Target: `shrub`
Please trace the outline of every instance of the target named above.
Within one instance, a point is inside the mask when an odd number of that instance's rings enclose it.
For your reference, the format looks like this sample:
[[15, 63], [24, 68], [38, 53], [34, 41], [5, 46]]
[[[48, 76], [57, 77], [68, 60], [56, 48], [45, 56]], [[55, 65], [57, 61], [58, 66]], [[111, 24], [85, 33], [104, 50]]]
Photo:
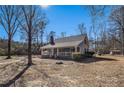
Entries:
[[94, 54], [94, 52], [86, 52], [83, 54], [77, 53], [73, 54], [73, 60], [78, 61], [80, 61], [86, 58], [91, 58]]
[[82, 59], [82, 54], [73, 54], [73, 60], [77, 61], [81, 61]]
[[73, 53], [73, 60], [78, 61], [80, 61], [85, 58], [84, 54], [78, 53]]
[[85, 52], [84, 56], [90, 58], [91, 56], [92, 58], [95, 53], [96, 52]]
[[13, 50], [11, 54], [14, 55], [26, 55], [27, 54], [27, 50], [22, 48], [18, 48], [14, 50]]
[[1, 48], [0, 49], [0, 56], [4, 56], [7, 55], [6, 50]]

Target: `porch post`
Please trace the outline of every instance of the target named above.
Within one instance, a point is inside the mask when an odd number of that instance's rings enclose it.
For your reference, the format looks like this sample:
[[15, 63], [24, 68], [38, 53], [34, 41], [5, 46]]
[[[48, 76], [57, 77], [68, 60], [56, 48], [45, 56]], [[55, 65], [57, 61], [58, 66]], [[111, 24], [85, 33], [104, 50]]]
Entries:
[[42, 57], [42, 53], [43, 49], [41, 47], [41, 59]]
[[52, 57], [54, 54], [54, 48], [52, 48]]
[[59, 56], [59, 49], [57, 47], [57, 56]]
[[77, 52], [77, 46], [75, 46], [75, 52]]

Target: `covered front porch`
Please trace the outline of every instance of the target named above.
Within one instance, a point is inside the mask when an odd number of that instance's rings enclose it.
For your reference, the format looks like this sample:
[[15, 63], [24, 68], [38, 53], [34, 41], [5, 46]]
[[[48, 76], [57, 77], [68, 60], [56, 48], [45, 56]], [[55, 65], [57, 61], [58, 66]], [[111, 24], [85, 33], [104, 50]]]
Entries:
[[42, 48], [41, 51], [41, 56], [43, 57], [48, 56], [46, 57], [60, 58], [73, 58], [73, 53], [81, 53], [81, 51], [80, 47], [76, 46], [74, 47], [66, 47], [52, 48]]

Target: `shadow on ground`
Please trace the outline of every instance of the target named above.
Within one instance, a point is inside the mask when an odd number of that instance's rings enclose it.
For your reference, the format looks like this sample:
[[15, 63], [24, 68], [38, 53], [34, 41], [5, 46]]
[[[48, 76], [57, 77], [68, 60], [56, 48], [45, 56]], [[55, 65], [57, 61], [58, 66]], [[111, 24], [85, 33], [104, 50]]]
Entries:
[[94, 57], [90, 58], [87, 58], [79, 62], [82, 63], [90, 63], [97, 62], [110, 61], [119, 61], [117, 60], [112, 58], [108, 58], [98, 57]]
[[[97, 62], [110, 61], [119, 61], [117, 60], [112, 58], [108, 58], [98, 57], [93, 57], [91, 58], [85, 58], [80, 61], [75, 61], [71, 59], [52, 59], [54, 60], [58, 60], [63, 61], [61, 60], [66, 61], [72, 61], [80, 63], [90, 63]], [[47, 59], [49, 59], [48, 57]]]
[[21, 71], [13, 78], [6, 83], [4, 84], [0, 84], [0, 87], [8, 87], [13, 84], [15, 84], [15, 83], [26, 71], [30, 66], [27, 66]]

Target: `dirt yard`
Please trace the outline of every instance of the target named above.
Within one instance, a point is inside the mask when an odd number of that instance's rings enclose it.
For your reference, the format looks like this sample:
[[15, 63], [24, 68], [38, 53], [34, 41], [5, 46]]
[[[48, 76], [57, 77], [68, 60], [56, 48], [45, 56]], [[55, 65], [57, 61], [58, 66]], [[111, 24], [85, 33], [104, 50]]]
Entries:
[[[40, 87], [38, 86], [44, 87], [48, 86], [49, 87], [74, 87], [112, 87], [124, 87], [124, 57], [118, 56], [112, 56], [106, 55], [108, 56], [103, 56], [95, 58], [91, 58], [82, 62], [67, 61], [63, 60], [45, 59], [41, 59], [41, 58], [37, 56], [33, 57], [33, 61], [34, 65], [30, 67], [26, 67], [27, 62], [27, 58], [25, 57], [21, 57], [15, 56], [11, 59], [5, 59], [5, 57], [0, 57], [0, 86], [7, 86], [26, 87], [30, 87], [28, 86], [37, 87], [35, 86]], [[62, 60], [63, 64], [57, 64], [55, 63]]]

